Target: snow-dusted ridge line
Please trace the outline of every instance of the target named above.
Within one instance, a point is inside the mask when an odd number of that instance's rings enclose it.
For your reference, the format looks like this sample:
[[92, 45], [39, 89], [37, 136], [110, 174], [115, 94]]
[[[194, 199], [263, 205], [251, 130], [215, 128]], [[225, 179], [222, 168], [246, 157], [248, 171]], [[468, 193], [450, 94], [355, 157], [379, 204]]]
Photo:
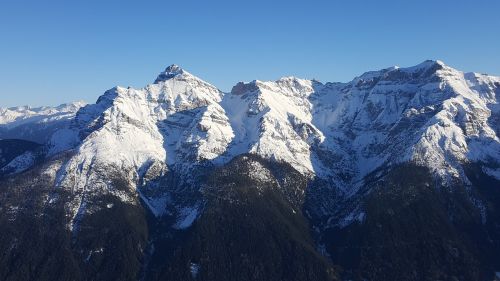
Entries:
[[75, 116], [76, 112], [86, 104], [83, 102], [75, 102], [52, 107], [38, 107], [34, 108], [29, 106], [14, 107], [6, 108], [0, 108], [0, 139], [22, 139], [31, 141], [42, 144], [48, 142], [53, 134], [59, 130], [67, 126]]
[[[414, 161], [428, 166], [445, 181], [451, 177], [465, 177], [460, 165], [465, 162], [489, 162], [488, 174], [499, 175], [500, 145], [499, 138], [500, 108], [498, 101], [500, 78], [476, 73], [464, 73], [447, 66], [442, 61], [426, 61], [413, 67], [393, 67], [365, 73], [346, 83], [324, 83], [292, 77], [284, 77], [276, 81], [255, 81], [235, 85], [230, 93], [225, 93], [176, 65], [168, 66], [153, 83], [140, 89], [116, 87], [103, 94], [95, 104], [85, 105], [69, 115], [70, 122], [63, 128], [58, 129], [47, 144], [52, 155], [73, 148], [76, 154], [65, 164], [60, 184], [73, 190], [110, 189], [103, 178], [110, 166], [123, 172], [132, 187], [174, 170], [187, 175], [198, 165], [220, 165], [243, 153], [254, 153], [271, 160], [289, 163], [300, 172], [328, 179], [347, 194], [352, 193], [356, 184], [362, 183], [363, 177], [381, 166]], [[0, 120], [13, 117], [5, 117], [0, 114]]]
[[14, 127], [32, 122], [49, 122], [53, 119], [58, 119], [66, 117], [75, 113], [82, 107], [86, 105], [86, 103], [82, 101], [76, 101], [78, 102], [67, 103], [56, 106], [43, 106], [39, 107], [21, 106], [4, 108], [0, 107], [0, 125], [7, 127]]

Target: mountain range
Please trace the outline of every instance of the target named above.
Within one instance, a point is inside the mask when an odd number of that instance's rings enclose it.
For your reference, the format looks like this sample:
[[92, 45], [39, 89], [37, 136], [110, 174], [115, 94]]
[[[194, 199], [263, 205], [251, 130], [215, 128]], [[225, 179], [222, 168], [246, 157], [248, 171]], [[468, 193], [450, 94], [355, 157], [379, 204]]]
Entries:
[[79, 102], [53, 107], [28, 107], [0, 108], [0, 277], [4, 280], [496, 280], [500, 275], [500, 77], [459, 71], [439, 61], [429, 60], [412, 67], [393, 67], [365, 73], [346, 83], [330, 83], [287, 77], [274, 81], [239, 82], [227, 94], [176, 65], [168, 66], [152, 83], [140, 89], [116, 87], [107, 91], [93, 104]]

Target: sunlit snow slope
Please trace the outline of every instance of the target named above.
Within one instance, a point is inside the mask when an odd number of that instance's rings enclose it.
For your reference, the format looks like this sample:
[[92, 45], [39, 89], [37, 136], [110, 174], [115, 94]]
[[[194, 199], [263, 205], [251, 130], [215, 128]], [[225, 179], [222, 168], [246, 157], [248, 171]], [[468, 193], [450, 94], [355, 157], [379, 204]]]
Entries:
[[153, 83], [141, 89], [116, 87], [103, 94], [96, 103], [81, 108], [82, 104], [67, 105], [54, 109], [47, 108], [33, 109], [26, 108], [0, 109], [0, 138], [7, 138], [14, 128], [33, 120], [38, 123], [58, 119], [70, 120], [43, 138], [36, 138], [46, 144], [48, 156], [71, 150], [71, 157], [60, 168], [57, 184], [81, 192], [108, 188], [105, 171], [116, 169], [123, 172], [132, 187], [171, 171], [189, 176], [196, 167], [225, 164], [235, 156], [245, 153], [257, 154], [269, 160], [289, 163], [303, 174], [331, 181], [345, 194], [350, 194], [362, 183], [365, 176], [379, 168], [410, 161], [427, 166], [444, 182], [457, 177], [467, 180], [461, 166], [468, 162], [483, 162], [485, 172], [500, 179], [500, 142], [498, 137], [500, 126], [500, 78], [476, 73], [464, 73], [447, 66], [439, 61], [426, 61], [416, 66], [407, 68], [394, 67], [365, 73], [348, 83], [321, 83], [317, 81], [286, 77], [273, 82], [255, 81], [235, 85], [230, 93], [225, 93], [175, 65], [169, 66]]

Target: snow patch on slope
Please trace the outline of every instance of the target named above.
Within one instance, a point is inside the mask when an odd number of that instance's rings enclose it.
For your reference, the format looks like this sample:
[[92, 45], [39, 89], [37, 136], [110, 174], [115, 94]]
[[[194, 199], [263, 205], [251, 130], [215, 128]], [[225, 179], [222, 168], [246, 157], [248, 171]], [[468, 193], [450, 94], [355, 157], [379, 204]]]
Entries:
[[179, 210], [179, 214], [177, 220], [177, 221], [172, 228], [180, 230], [189, 228], [194, 222], [198, 216], [199, 214], [199, 207], [200, 206], [196, 205], [192, 207], [184, 207]]
[[34, 165], [36, 156], [35, 156], [33, 152], [29, 151], [27, 151], [22, 154], [16, 157], [10, 162], [0, 170], [1, 172], [14, 173], [19, 173], [24, 171]]

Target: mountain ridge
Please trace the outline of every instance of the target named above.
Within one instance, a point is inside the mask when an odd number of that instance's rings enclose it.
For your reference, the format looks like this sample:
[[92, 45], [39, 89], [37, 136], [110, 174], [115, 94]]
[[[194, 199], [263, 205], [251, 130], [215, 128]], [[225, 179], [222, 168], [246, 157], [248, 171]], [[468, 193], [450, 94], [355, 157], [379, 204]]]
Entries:
[[[352, 148], [341, 145], [354, 136], [347, 136], [357, 130], [363, 130], [374, 138], [387, 138], [383, 132], [402, 124], [400, 118], [416, 118], [434, 111], [438, 122], [455, 123], [446, 116], [440, 116], [437, 107], [449, 106], [443, 110], [443, 115], [457, 114], [457, 106], [462, 107], [464, 118], [472, 118], [466, 103], [472, 103], [476, 109], [480, 104], [481, 110], [474, 113], [484, 119], [490, 110], [497, 117], [495, 90], [500, 82], [500, 78], [472, 73], [463, 73], [449, 67], [440, 61], [428, 60], [416, 66], [404, 68], [392, 67], [377, 71], [369, 71], [346, 83], [323, 83], [291, 77], [283, 77], [273, 82], [256, 80], [247, 83], [239, 82], [230, 93], [225, 93], [174, 64], [166, 68], [152, 84], [140, 89], [116, 87], [106, 92], [95, 104], [81, 108], [65, 133], [56, 135], [50, 146], [63, 148], [54, 149], [53, 154], [78, 144], [74, 137], [66, 137], [71, 134], [86, 138], [84, 131], [100, 131], [95, 125], [100, 122], [110, 127], [113, 122], [116, 132], [123, 117], [139, 132], [144, 129], [152, 140], [141, 144], [154, 146], [142, 150], [145, 154], [149, 149], [159, 156], [130, 162], [139, 170], [150, 160], [164, 162], [169, 165], [181, 162], [194, 164], [208, 160], [220, 164], [241, 153], [256, 153], [264, 157], [290, 163], [303, 172], [326, 176], [336, 176], [326, 171], [330, 169], [314, 154], [313, 149], [326, 150], [337, 154], [353, 172], [352, 176], [360, 179], [380, 165], [376, 163], [364, 167], [355, 167], [358, 160], [345, 157]], [[480, 162], [491, 151], [474, 153], [463, 149], [461, 154], [469, 153], [467, 157], [455, 154], [465, 142], [463, 135], [461, 140], [453, 140], [449, 145], [452, 156], [464, 159], [468, 157]], [[441, 126], [428, 124], [438, 132], [424, 132], [418, 136], [420, 143], [405, 145], [419, 151], [443, 149], [440, 145], [425, 142], [425, 133], [443, 134]], [[469, 126], [469, 133], [482, 128], [494, 149], [498, 142], [496, 134], [485, 120], [479, 127]], [[190, 134], [172, 136], [172, 132], [189, 126]], [[371, 144], [357, 138], [360, 150], [368, 149], [367, 145], [381, 145], [376, 142]], [[368, 130], [367, 123], [373, 122], [383, 130]], [[410, 96], [404, 98], [405, 92], [420, 91], [416, 93], [418, 100]], [[90, 126], [78, 123], [87, 118]], [[447, 97], [437, 95], [432, 92], [444, 92]], [[12, 126], [13, 122], [4, 121], [4, 126]], [[57, 139], [66, 139], [67, 143], [57, 143]], [[395, 100], [383, 99], [389, 95]], [[408, 107], [404, 113], [399, 107]], [[376, 161], [385, 156], [378, 154]], [[401, 84], [406, 79], [412, 82]], [[339, 113], [344, 122], [339, 122]], [[450, 132], [459, 138], [459, 133]], [[186, 144], [190, 149], [181, 149]], [[492, 109], [488, 108], [488, 104], [493, 104]], [[412, 160], [411, 155], [404, 160]]]
[[[500, 260], [494, 256], [500, 245], [498, 227], [500, 203], [500, 121], [500, 77], [458, 71], [439, 61], [426, 61], [411, 68], [392, 67], [365, 73], [346, 83], [327, 83], [287, 76], [274, 81], [239, 82], [227, 93], [173, 64], [159, 74], [155, 82], [139, 89], [115, 87], [105, 92], [95, 103], [36, 109], [20, 108], [1, 111], [0, 138], [0, 206], [0, 219], [7, 227], [0, 246], [8, 254], [0, 257], [10, 263], [20, 260], [15, 258], [34, 255], [22, 264], [29, 268], [43, 268], [47, 255], [53, 263], [62, 255], [69, 258], [63, 262], [79, 272], [77, 280], [121, 278], [128, 280], [188, 279], [213, 280], [241, 278], [247, 280], [278, 278], [296, 280], [339, 280], [339, 273], [344, 279], [361, 280], [459, 280], [484, 280], [500, 268]], [[62, 246], [27, 252], [16, 246], [33, 243], [19, 242], [16, 230], [31, 238], [31, 230], [22, 222], [34, 220], [38, 243], [53, 245], [56, 240]], [[36, 270], [10, 272], [0, 271], [0, 275], [19, 279], [24, 271], [36, 277]], [[235, 260], [233, 266], [216, 269]]]

